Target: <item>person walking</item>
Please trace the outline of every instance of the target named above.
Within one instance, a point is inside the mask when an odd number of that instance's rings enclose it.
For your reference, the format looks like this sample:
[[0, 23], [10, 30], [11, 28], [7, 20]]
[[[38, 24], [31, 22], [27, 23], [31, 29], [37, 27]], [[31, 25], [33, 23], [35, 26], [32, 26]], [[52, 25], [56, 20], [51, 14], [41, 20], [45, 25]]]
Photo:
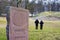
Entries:
[[36, 18], [35, 23], [36, 28], [34, 29], [38, 29], [39, 20], [37, 19]]
[[42, 30], [43, 29], [43, 25], [44, 23], [41, 19], [40, 24], [40, 29]]
[[10, 21], [8, 13], [7, 13], [6, 17], [7, 23], [6, 30], [7, 40], [9, 40], [9, 25]]

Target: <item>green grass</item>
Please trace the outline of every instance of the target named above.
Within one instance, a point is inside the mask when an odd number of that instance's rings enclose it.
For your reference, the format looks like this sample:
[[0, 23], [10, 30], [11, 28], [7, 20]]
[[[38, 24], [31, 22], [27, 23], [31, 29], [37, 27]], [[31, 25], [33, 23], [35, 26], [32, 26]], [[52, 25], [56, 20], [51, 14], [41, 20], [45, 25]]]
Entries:
[[4, 17], [0, 17], [0, 24], [6, 24], [6, 18]]
[[[36, 30], [34, 24], [34, 20], [31, 20], [30, 18], [29, 22], [29, 26], [30, 24], [29, 29], [29, 40], [60, 40], [60, 21], [44, 21], [44, 25], [43, 30], [37, 29], [39, 30]], [[39, 27], [40, 29], [40, 26]]]
[[4, 17], [0, 17], [0, 40], [6, 40], [6, 18]]
[[6, 40], [6, 31], [5, 27], [1, 28], [3, 27], [0, 27], [0, 40]]
[[[43, 30], [38, 29], [38, 30], [35, 29], [34, 20], [30, 19], [29, 20], [29, 40], [60, 40], [60, 21], [44, 21], [44, 25]], [[0, 40], [6, 40], [6, 19], [4, 18], [0, 18]], [[39, 27], [40, 29], [40, 26]]]

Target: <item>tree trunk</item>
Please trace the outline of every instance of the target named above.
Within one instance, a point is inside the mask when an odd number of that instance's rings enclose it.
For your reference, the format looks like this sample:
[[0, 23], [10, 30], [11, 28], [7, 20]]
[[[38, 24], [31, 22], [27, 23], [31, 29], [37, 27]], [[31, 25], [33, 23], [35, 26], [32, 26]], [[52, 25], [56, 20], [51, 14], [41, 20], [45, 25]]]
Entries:
[[28, 0], [22, 0], [21, 3], [20, 7], [27, 9]]

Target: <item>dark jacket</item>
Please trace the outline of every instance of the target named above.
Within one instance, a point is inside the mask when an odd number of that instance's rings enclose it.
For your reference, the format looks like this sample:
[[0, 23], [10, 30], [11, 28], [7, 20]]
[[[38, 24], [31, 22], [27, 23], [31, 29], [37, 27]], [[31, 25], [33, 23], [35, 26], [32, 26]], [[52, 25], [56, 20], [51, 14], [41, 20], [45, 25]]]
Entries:
[[45, 23], [42, 21], [40, 21], [40, 25], [43, 25]]
[[38, 18], [35, 22], [35, 24], [38, 24], [39, 23]]

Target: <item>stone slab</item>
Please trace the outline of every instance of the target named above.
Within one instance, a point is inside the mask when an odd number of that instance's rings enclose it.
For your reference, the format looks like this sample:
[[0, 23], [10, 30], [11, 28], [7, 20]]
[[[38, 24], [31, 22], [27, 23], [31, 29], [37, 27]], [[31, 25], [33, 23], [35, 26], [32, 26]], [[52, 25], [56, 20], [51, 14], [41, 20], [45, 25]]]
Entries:
[[22, 8], [10, 7], [10, 18], [9, 31], [9, 40], [28, 40], [28, 19], [29, 15], [28, 17], [29, 11]]

